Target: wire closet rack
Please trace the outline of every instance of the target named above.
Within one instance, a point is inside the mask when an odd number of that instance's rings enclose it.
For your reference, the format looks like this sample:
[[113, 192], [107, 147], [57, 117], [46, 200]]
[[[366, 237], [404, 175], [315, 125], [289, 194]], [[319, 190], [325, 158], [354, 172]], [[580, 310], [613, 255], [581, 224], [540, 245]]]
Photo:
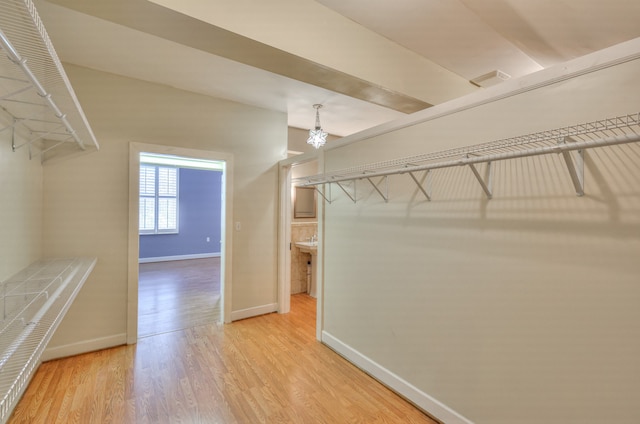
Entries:
[[0, 114], [2, 118], [0, 125], [0, 132], [11, 131], [11, 148], [15, 151], [22, 148], [28, 148], [30, 157], [40, 157], [41, 162], [63, 153], [93, 149], [97, 150], [99, 146], [72, 88], [60, 61], [32, 1], [28, 0], [0, 0]]
[[96, 258], [71, 258], [69, 259], [53, 259], [36, 262], [2, 283], [0, 287], [0, 355], [0, 423], [6, 423], [40, 363], [42, 354], [55, 331], [96, 263]]
[[[328, 203], [332, 202], [330, 191], [331, 184], [336, 184], [355, 204], [356, 200], [356, 180], [367, 180], [386, 203], [389, 199], [387, 176], [408, 174], [427, 199], [431, 201], [431, 191], [428, 177], [430, 172], [438, 169], [462, 166], [468, 166], [478, 181], [487, 198], [492, 199], [492, 171], [491, 164], [496, 161], [518, 158], [551, 154], [562, 154], [577, 196], [584, 196], [584, 151], [593, 148], [640, 142], [640, 112], [624, 116], [609, 118], [587, 123], [469, 146], [368, 164], [316, 175], [298, 178], [293, 181], [294, 185], [304, 187], [315, 187], [319, 193]], [[476, 165], [487, 163], [485, 175], [481, 175]], [[384, 177], [382, 181], [374, 182], [375, 177]], [[354, 181], [351, 187], [346, 187], [344, 183]]]

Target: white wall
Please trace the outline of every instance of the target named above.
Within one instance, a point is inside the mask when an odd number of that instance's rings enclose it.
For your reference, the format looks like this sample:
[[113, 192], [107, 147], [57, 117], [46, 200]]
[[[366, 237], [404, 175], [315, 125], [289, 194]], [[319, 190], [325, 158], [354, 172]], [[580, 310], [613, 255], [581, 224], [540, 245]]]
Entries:
[[232, 310], [241, 310], [276, 303], [277, 176], [277, 162], [286, 156], [287, 132], [286, 115], [144, 82], [73, 66], [65, 65], [68, 75], [101, 147], [99, 152], [48, 165], [44, 172], [44, 253], [51, 256], [84, 255], [98, 257], [98, 263], [50, 344], [50, 348], [79, 344], [77, 350], [90, 340], [93, 347], [101, 347], [121, 341], [126, 331], [127, 301], [128, 182], [129, 142], [138, 142], [216, 151], [234, 154], [233, 196], [234, 214], [228, 218], [242, 223], [242, 230], [233, 234], [233, 273]]
[[[11, 147], [12, 131], [8, 129], [0, 133], [0, 281], [4, 280], [41, 257], [42, 207], [42, 168], [39, 158], [29, 160], [28, 147], [24, 146], [13, 152]], [[12, 124], [3, 113], [0, 117], [0, 129]], [[26, 141], [24, 137], [16, 133], [15, 144], [20, 145]]]
[[[357, 205], [336, 189], [333, 203], [325, 207], [324, 331], [335, 341], [369, 359], [476, 424], [640, 422], [640, 244], [640, 143], [587, 151], [585, 168], [586, 196], [577, 198], [561, 156], [552, 155], [495, 163], [493, 200], [487, 200], [469, 168], [451, 168], [433, 172], [433, 202], [426, 201], [408, 175], [390, 177], [390, 201], [386, 203], [364, 182], [359, 183]], [[640, 111], [639, 59], [559, 83], [327, 151], [325, 168], [333, 170], [350, 166], [489, 141]]]

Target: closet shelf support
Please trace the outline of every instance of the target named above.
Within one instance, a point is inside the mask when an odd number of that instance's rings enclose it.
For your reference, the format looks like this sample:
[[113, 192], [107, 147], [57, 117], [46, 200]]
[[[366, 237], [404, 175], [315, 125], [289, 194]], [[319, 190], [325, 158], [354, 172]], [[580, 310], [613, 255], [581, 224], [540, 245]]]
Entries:
[[[59, 129], [64, 127], [62, 125], [57, 128], [42, 133], [19, 145], [12, 145], [14, 153], [17, 149], [18, 149], [24, 146], [30, 146], [37, 141], [41, 139], [45, 139], [48, 136], [54, 134], [60, 134], [56, 132]], [[69, 136], [71, 136], [70, 133]]]
[[355, 180], [351, 180], [353, 183], [353, 195], [345, 188], [341, 182], [335, 182], [351, 200], [355, 203], [356, 203], [356, 182], [357, 180], [353, 179]]
[[427, 169], [422, 180], [426, 183], [424, 187], [422, 182], [418, 180], [414, 173], [415, 172], [408, 172], [410, 176], [416, 184], [422, 193], [424, 194], [428, 201], [431, 201], [431, 175], [430, 170]]
[[324, 193], [320, 190], [318, 186], [315, 186], [316, 191], [319, 193], [322, 198], [330, 204], [332, 203], [331, 194], [331, 184], [329, 184], [323, 185], [325, 188], [325, 193]]
[[368, 177], [366, 178], [371, 184], [378, 193], [383, 199], [386, 203], [387, 203], [389, 199], [388, 192], [388, 176], [384, 176], [383, 179], [385, 183], [385, 193], [382, 192], [379, 187], [380, 182], [379, 184], [374, 183], [372, 179]]
[[492, 198], [492, 162], [487, 162], [486, 177], [486, 181], [480, 174], [476, 167], [472, 162], [468, 164], [474, 175], [478, 181], [486, 195], [488, 200]]
[[51, 94], [47, 92], [26, 63], [27, 62], [26, 58], [22, 58], [7, 38], [5, 34], [0, 30], [0, 45], [6, 52], [10, 60], [20, 68], [27, 77], [30, 83], [36, 91], [39, 96], [45, 99], [47, 103], [54, 113], [55, 116], [59, 118], [66, 128], [69, 133], [73, 136], [80, 149], [85, 150], [84, 143], [75, 135], [75, 131], [65, 116], [59, 108], [56, 103], [52, 98]]
[[[569, 151], [563, 151], [562, 154], [568, 170], [577, 195], [579, 197], [584, 195], [584, 150], [577, 150], [575, 154], [573, 154]], [[569, 137], [565, 137], [560, 144], [565, 144], [568, 142], [575, 142], [577, 141]]]

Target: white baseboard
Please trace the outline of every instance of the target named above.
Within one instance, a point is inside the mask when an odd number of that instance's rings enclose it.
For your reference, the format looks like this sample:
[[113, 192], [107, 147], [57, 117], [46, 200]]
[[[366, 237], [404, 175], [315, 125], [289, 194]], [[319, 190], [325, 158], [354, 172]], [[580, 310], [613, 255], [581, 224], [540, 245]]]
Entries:
[[191, 254], [187, 255], [183, 255], [167, 256], [159, 257], [139, 258], [139, 263], [150, 263], [155, 262], [174, 261], [179, 260], [198, 259], [216, 257], [220, 257], [222, 253], [218, 252], [213, 253]]
[[125, 333], [114, 335], [65, 345], [48, 348], [46, 348], [41, 357], [42, 362], [60, 358], [67, 357], [99, 350], [126, 344], [127, 339]]
[[269, 304], [231, 312], [231, 321], [235, 321], [238, 320], [252, 317], [274, 312], [278, 310], [278, 303], [273, 303]]
[[473, 422], [453, 410], [429, 395], [423, 392], [411, 384], [349, 346], [325, 331], [322, 331], [322, 342], [361, 369], [415, 405], [429, 415], [445, 424], [473, 424]]

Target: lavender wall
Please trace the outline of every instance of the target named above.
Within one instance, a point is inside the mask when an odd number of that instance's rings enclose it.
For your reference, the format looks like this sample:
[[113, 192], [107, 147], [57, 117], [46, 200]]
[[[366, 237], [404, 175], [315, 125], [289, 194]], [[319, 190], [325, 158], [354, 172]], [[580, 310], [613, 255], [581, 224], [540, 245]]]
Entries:
[[[221, 227], [221, 184], [222, 172], [184, 168], [180, 168], [179, 173], [179, 234], [140, 235], [140, 258], [148, 258], [216, 253], [220, 253]], [[208, 236], [210, 241], [205, 241]]]

